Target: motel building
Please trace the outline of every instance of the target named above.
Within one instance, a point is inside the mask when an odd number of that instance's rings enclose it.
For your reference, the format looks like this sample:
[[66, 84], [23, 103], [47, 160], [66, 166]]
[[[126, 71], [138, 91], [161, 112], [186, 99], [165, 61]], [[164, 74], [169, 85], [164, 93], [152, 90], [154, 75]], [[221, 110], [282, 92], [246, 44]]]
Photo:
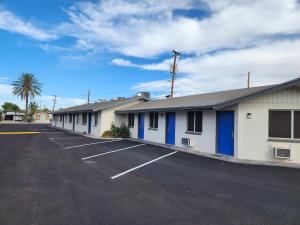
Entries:
[[[90, 130], [92, 125], [93, 130], [89, 132], [95, 136], [101, 136], [102, 132], [110, 128], [111, 123], [118, 125], [124, 123], [130, 128], [131, 137], [155, 143], [169, 145], [213, 155], [222, 155], [240, 159], [277, 162], [296, 163], [300, 164], [300, 78], [298, 78], [281, 84], [217, 92], [157, 100], [140, 99], [134, 104], [124, 104], [106, 109], [104, 106], [94, 108], [93, 115], [90, 108], [82, 113], [74, 109], [56, 111], [53, 125], [71, 130]], [[100, 124], [105, 123], [105, 128], [100, 128], [91, 115], [99, 116]], [[76, 114], [82, 119], [78, 123]], [[94, 121], [86, 128], [89, 120]], [[107, 109], [111, 112], [106, 114]], [[101, 113], [96, 114], [100, 109]]]
[[148, 101], [149, 99], [149, 93], [145, 92], [142, 92], [130, 98], [126, 98], [120, 97], [109, 101], [103, 102], [88, 103], [83, 105], [76, 106], [55, 111], [53, 114], [52, 126], [95, 137], [100, 137], [104, 131], [110, 130], [112, 123], [119, 127], [125, 119], [125, 115], [116, 115], [115, 111], [123, 108], [132, 106], [141, 102]]
[[295, 163], [300, 163], [300, 77], [282, 84], [233, 90], [165, 99], [149, 101], [120, 110], [116, 111], [117, 114], [126, 114], [126, 122], [131, 131], [131, 137], [158, 143], [193, 149], [195, 151], [212, 154], [218, 154], [235, 157], [241, 159], [267, 161], [275, 161]]

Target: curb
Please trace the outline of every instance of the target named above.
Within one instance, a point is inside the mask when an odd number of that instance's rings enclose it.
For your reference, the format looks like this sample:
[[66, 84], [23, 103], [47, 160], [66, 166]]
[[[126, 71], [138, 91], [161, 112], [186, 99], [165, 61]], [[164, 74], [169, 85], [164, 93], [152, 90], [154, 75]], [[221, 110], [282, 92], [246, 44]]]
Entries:
[[239, 164], [246, 165], [260, 166], [277, 167], [287, 168], [300, 169], [300, 165], [293, 163], [282, 163], [267, 161], [250, 160], [242, 159], [238, 159], [233, 157], [216, 154], [213, 154], [205, 153], [187, 148], [170, 145], [162, 144], [149, 141], [132, 138], [127, 138], [127, 140], [136, 141], [136, 142], [145, 143], [151, 145], [169, 149], [172, 150], [194, 155], [201, 157], [203, 157], [222, 161], [226, 162]]
[[66, 129], [49, 125], [51, 127], [55, 129], [61, 130], [89, 138], [98, 139], [120, 140], [128, 140], [147, 144], [164, 148], [188, 154], [196, 155], [196, 156], [218, 160], [230, 163], [232, 163], [244, 165], [261, 166], [276, 167], [287, 168], [300, 169], [300, 165], [293, 163], [283, 163], [267, 161], [250, 160], [234, 158], [234, 157], [227, 156], [216, 154], [205, 153], [200, 151], [194, 150], [189, 149], [191, 148], [178, 147], [178, 146], [162, 144], [144, 140], [133, 138], [105, 138], [88, 135]]

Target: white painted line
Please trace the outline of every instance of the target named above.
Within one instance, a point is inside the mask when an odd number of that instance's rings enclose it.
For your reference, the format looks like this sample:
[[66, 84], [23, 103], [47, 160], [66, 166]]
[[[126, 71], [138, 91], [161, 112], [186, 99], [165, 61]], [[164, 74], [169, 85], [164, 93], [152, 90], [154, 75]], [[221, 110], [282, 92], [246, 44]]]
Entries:
[[96, 157], [102, 156], [108, 154], [110, 154], [116, 152], [123, 151], [125, 150], [134, 148], [146, 145], [147, 144], [138, 144], [140, 145], [136, 145], [128, 147], [115, 150], [114, 150], [107, 152], [102, 153], [95, 155], [90, 156], [82, 158], [82, 160], [84, 160]]
[[157, 158], [145, 163], [135, 167], [123, 172], [111, 177], [111, 179], [115, 179], [126, 174], [138, 169], [147, 165], [155, 162], [164, 158], [172, 155], [178, 152], [179, 151], [175, 151], [170, 153]]
[[63, 138], [50, 138], [53, 139], [63, 140], [74, 139], [78, 139], [87, 138], [85, 137], [67, 137]]
[[73, 146], [66, 147], [63, 149], [70, 149], [82, 147], [87, 146], [101, 144], [114, 142], [121, 141], [119, 140], [115, 140], [111, 141], [107, 141], [97, 142], [84, 144]]
[[61, 147], [63, 148], [64, 146], [60, 143], [56, 141], [51, 138], [49, 138], [49, 140], [55, 143]]

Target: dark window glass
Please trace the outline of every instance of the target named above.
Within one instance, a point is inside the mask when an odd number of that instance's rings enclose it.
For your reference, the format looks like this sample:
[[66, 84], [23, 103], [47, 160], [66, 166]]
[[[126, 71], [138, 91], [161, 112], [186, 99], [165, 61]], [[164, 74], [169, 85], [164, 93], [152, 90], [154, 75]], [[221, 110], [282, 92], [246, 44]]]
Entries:
[[97, 126], [98, 122], [98, 112], [95, 112], [94, 115], [94, 119], [95, 117], [94, 121], [94, 125]]
[[152, 128], [156, 128], [154, 129], [158, 128], [158, 113], [156, 112], [150, 112], [149, 115], [149, 127]]
[[78, 125], [79, 121], [79, 114], [76, 114], [76, 122]]
[[187, 123], [187, 131], [191, 131], [194, 132], [194, 111], [191, 111], [187, 113], [188, 120]]
[[291, 111], [270, 111], [269, 114], [269, 137], [286, 138], [291, 138]]
[[60, 122], [62, 122], [63, 118], [61, 114], [60, 116], [59, 114]]
[[128, 127], [134, 127], [134, 115], [135, 114], [132, 113], [128, 114]]
[[72, 114], [69, 114], [69, 123], [73, 122], [72, 121]]
[[86, 124], [87, 120], [87, 115], [88, 114], [84, 113], [82, 115], [82, 124]]
[[300, 111], [295, 111], [294, 114], [294, 138], [300, 138]]
[[154, 125], [155, 128], [158, 128], [158, 113], [157, 112], [153, 115], [155, 116]]
[[202, 111], [198, 111], [194, 112], [196, 113], [195, 118], [196, 116], [195, 120], [196, 118], [195, 127], [195, 132], [202, 132]]

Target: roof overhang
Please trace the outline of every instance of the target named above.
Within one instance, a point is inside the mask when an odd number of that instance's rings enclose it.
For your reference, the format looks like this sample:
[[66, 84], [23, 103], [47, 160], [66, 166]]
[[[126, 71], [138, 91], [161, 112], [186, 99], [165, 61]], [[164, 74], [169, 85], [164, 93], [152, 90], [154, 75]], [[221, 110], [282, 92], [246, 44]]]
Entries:
[[124, 110], [117, 110], [116, 113], [121, 114], [128, 113], [145, 112], [172, 112], [176, 111], [191, 110], [213, 110], [213, 107], [211, 106], [194, 106], [190, 107], [174, 107], [160, 108], [142, 109]]

